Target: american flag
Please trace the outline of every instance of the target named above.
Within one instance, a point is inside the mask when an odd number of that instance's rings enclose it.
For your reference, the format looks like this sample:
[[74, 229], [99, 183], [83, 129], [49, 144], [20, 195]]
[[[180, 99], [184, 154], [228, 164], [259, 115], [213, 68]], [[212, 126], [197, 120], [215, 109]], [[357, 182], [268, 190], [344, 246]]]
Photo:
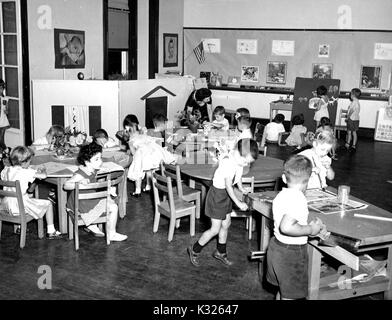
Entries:
[[201, 41], [193, 50], [194, 53], [199, 64], [201, 64], [205, 62], [205, 56], [204, 52], [203, 41]]

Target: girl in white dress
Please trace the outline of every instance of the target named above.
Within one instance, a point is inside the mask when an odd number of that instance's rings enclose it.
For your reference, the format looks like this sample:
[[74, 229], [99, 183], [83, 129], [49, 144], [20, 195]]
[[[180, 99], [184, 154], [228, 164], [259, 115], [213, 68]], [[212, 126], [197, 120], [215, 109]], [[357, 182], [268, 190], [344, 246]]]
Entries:
[[0, 80], [0, 145], [1, 151], [2, 151], [6, 150], [6, 146], [4, 136], [5, 138], [5, 132], [10, 126], [7, 115], [8, 111], [8, 98], [6, 98], [4, 93], [5, 91], [5, 83], [1, 78]]
[[172, 154], [157, 143], [156, 138], [148, 136], [145, 132], [141, 133], [136, 124], [132, 124], [129, 131], [129, 146], [133, 159], [128, 172], [128, 179], [135, 181], [135, 192], [131, 195], [138, 197], [141, 193], [141, 188], [142, 180], [147, 172], [147, 177], [146, 186], [143, 191], [147, 191], [151, 190], [150, 184], [152, 171], [159, 168], [160, 162], [169, 163], [173, 163], [177, 160], [176, 156]]
[[[30, 183], [31, 183], [36, 179], [44, 179], [47, 177], [46, 172], [40, 172], [30, 167], [31, 160], [34, 154], [32, 150], [24, 146], [16, 146], [11, 153], [10, 158], [12, 165], [5, 167], [1, 173], [1, 179], [5, 181], [15, 181], [19, 180], [23, 197], [25, 212], [36, 219], [40, 219], [45, 215], [47, 226], [47, 239], [57, 239], [62, 238], [62, 234], [55, 229], [53, 221], [53, 209], [52, 204], [49, 200], [30, 198], [27, 192]], [[17, 198], [11, 197], [3, 197], [2, 202], [3, 206], [8, 209], [10, 215], [16, 216], [19, 215], [19, 208]], [[16, 188], [4, 187], [4, 190], [12, 191]]]

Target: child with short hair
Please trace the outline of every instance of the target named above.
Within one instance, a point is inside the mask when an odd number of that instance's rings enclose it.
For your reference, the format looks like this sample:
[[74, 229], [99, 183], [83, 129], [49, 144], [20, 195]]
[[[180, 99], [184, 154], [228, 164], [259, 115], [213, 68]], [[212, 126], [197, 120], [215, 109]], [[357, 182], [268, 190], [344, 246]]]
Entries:
[[286, 141], [287, 145], [297, 147], [298, 149], [302, 147], [304, 144], [304, 138], [307, 131], [307, 128], [303, 125], [304, 123], [304, 117], [302, 113], [301, 114], [295, 115], [292, 120], [292, 126], [290, 134], [287, 138]]
[[229, 130], [229, 126], [230, 126], [229, 122], [225, 117], [225, 108], [222, 106], [218, 106], [214, 109], [213, 113], [215, 120], [211, 123], [212, 127], [218, 130], [227, 131]]
[[[211, 220], [211, 227], [203, 233], [197, 242], [187, 248], [188, 255], [192, 264], [197, 267], [200, 265], [199, 258], [200, 253], [204, 246], [214, 237], [218, 236], [217, 250], [214, 251], [213, 257], [224, 264], [229, 266], [233, 264], [227, 257], [226, 247], [228, 232], [231, 221], [232, 201], [242, 210], [247, 210], [248, 206], [242, 200], [242, 195], [248, 192], [242, 186], [241, 179], [243, 172], [243, 168], [256, 160], [258, 156], [258, 147], [256, 141], [249, 139], [241, 139], [236, 145], [235, 149], [219, 161], [219, 165], [215, 171], [212, 185], [207, 194], [206, 198], [205, 213]], [[237, 184], [239, 191], [236, 193], [232, 187]]]
[[250, 117], [250, 113], [248, 109], [243, 107], [236, 109], [235, 119], [238, 121], [239, 118], [244, 116], [249, 117]]
[[147, 135], [153, 137], [161, 139], [165, 139], [165, 133], [167, 122], [168, 120], [166, 116], [162, 114], [154, 114], [152, 121], [153, 120], [154, 129], [147, 129]]
[[[44, 170], [33, 169], [30, 165], [31, 160], [34, 155], [33, 149], [23, 146], [16, 146], [11, 152], [10, 156], [11, 166], [6, 166], [1, 173], [1, 179], [5, 181], [15, 181], [19, 180], [24, 203], [25, 212], [36, 219], [43, 218], [44, 214], [47, 224], [47, 239], [58, 239], [62, 238], [62, 234], [54, 228], [53, 209], [52, 203], [49, 200], [32, 198], [27, 194], [29, 184], [33, 183], [35, 179], [45, 179], [47, 176]], [[4, 197], [2, 203], [8, 210], [11, 215], [19, 215], [19, 207], [17, 198], [11, 197]], [[4, 190], [15, 191], [14, 188], [8, 187], [4, 187]]]
[[[86, 184], [97, 182], [97, 174], [102, 164], [102, 146], [94, 142], [81, 147], [78, 155], [77, 160], [80, 165], [79, 169], [75, 172], [73, 176], [65, 182], [64, 187], [65, 190], [70, 190], [67, 202], [67, 208], [74, 211], [75, 197], [75, 183]], [[100, 217], [102, 213], [106, 212], [106, 198], [104, 199], [95, 199], [79, 200], [79, 206], [80, 216], [86, 226], [85, 231], [92, 234], [97, 237], [105, 237], [104, 233], [99, 229], [97, 225], [91, 224]], [[123, 241], [127, 239], [127, 236], [116, 232], [116, 227], [118, 212], [117, 204], [111, 199], [108, 205], [110, 211], [106, 213], [108, 218], [107, 225], [108, 239], [111, 241]]]
[[252, 121], [251, 121], [250, 117], [246, 116], [242, 116], [238, 118], [237, 121], [238, 140], [247, 138], [252, 139], [253, 139], [253, 135], [250, 128], [251, 128]]
[[114, 139], [109, 137], [107, 132], [105, 129], [101, 128], [95, 131], [93, 135], [93, 141], [100, 145], [104, 148], [111, 148], [117, 146], [117, 144]]
[[63, 127], [59, 125], [52, 125], [49, 129], [45, 136], [37, 139], [33, 142], [32, 146], [36, 148], [44, 148], [48, 147], [52, 144], [53, 144], [56, 138], [64, 135], [65, 131]]
[[278, 113], [274, 118], [272, 122], [269, 123], [265, 126], [261, 143], [261, 147], [264, 147], [266, 142], [269, 143], [276, 143], [278, 142], [279, 134], [285, 132], [285, 129], [283, 123], [285, 116], [282, 114]]
[[327, 231], [325, 226], [319, 218], [308, 223], [308, 217], [309, 213], [306, 198], [304, 194], [306, 190], [308, 181], [312, 172], [312, 163], [308, 158], [302, 155], [293, 155], [284, 163], [284, 172], [282, 176], [283, 181], [287, 184], [287, 188], [282, 189], [273, 201], [272, 208], [274, 224], [274, 235], [270, 240], [267, 252], [267, 272], [266, 277], [267, 281], [278, 288], [276, 299], [288, 300], [306, 298], [308, 289], [308, 259], [307, 246], [308, 236], [312, 237], [325, 235]]
[[[334, 129], [329, 118], [325, 117], [320, 118], [320, 122], [319, 126], [316, 131], [316, 132], [324, 130], [329, 130], [333, 135], [334, 133]], [[337, 160], [338, 159], [336, 155], [335, 145], [331, 150], [329, 154], [333, 160]]]
[[[358, 139], [357, 135], [357, 131], [359, 128], [359, 119], [360, 108], [359, 99], [361, 95], [361, 90], [357, 88], [353, 88], [350, 93], [350, 100], [351, 102], [348, 108], [347, 117], [346, 122], [347, 120], [347, 137], [345, 147], [351, 151], [356, 151], [356, 147]], [[351, 138], [352, 136], [352, 145], [350, 149]]]
[[333, 134], [330, 130], [324, 130], [320, 129], [322, 130], [316, 131], [314, 139], [312, 143], [312, 148], [303, 151], [298, 153], [307, 157], [311, 162], [313, 166], [312, 173], [308, 183], [308, 189], [318, 188], [323, 189], [327, 187], [326, 179], [333, 180], [335, 175], [335, 173], [331, 166], [332, 159], [327, 155], [336, 144], [336, 140]]

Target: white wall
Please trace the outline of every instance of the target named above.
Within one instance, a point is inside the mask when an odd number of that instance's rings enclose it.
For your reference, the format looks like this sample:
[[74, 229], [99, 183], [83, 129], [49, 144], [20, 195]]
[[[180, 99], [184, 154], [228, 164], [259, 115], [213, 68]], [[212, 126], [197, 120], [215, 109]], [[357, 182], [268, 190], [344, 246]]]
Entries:
[[148, 62], [149, 52], [149, 41], [148, 37], [149, 31], [149, 5], [148, 1], [144, 0], [138, 0], [138, 6], [137, 10], [138, 20], [137, 29], [138, 27], [137, 36], [137, 79], [148, 79], [149, 74], [148, 72], [149, 60]]
[[[177, 70], [182, 72], [183, 66], [183, 26], [184, 18], [183, 14], [184, 8], [184, 0], [160, 0], [159, 17], [159, 66], [158, 73], [163, 73], [169, 70]], [[163, 65], [164, 48], [163, 47], [163, 33], [171, 33], [178, 34], [178, 67], [168, 67], [164, 68]]]
[[293, 28], [308, 29], [355, 29], [392, 30], [392, 1], [388, 0], [285, 0], [184, 0], [184, 27], [249, 28], [278, 28], [289, 29]]
[[[76, 80], [78, 72], [83, 72], [87, 80], [94, 72], [94, 78], [103, 79], [103, 12], [102, 1], [92, 0], [27, 0], [28, 10], [28, 26], [30, 77], [31, 80], [40, 79], [62, 79], [65, 73], [65, 79]], [[65, 29], [80, 30], [85, 32], [85, 68], [81, 69], [65, 69], [64, 74], [62, 69], [55, 69], [54, 38], [54, 28]]]
[[34, 139], [44, 136], [51, 125], [51, 105], [74, 105], [101, 106], [101, 123], [103, 128], [107, 131], [110, 136], [114, 136], [118, 130], [119, 116], [118, 87], [119, 85], [117, 81], [101, 81], [97, 80], [91, 81], [87, 80], [81, 81], [77, 80], [73, 81], [53, 80], [32, 80], [33, 103], [32, 105]]

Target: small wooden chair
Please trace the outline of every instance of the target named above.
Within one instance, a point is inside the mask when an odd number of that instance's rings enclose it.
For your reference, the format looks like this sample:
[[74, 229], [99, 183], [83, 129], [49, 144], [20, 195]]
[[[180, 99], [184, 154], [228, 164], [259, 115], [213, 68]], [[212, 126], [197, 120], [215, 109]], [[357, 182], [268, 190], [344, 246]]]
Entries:
[[[161, 213], [162, 214], [170, 219], [169, 227], [168, 242], [172, 241], [175, 227], [179, 219], [186, 216], [190, 216], [190, 235], [195, 236], [195, 218], [196, 206], [193, 204], [185, 201], [179, 197], [173, 195], [172, 179], [169, 177], [165, 177], [154, 172], [152, 176], [152, 181], [154, 196], [154, 202], [155, 212], [153, 230], [155, 234], [158, 230]], [[160, 198], [159, 191], [163, 192], [163, 199]]]
[[[75, 183], [75, 197], [74, 210], [67, 208], [69, 226], [69, 230], [68, 234], [71, 241], [75, 237], [75, 250], [79, 250], [79, 236], [78, 227], [86, 225], [80, 216], [81, 212], [79, 210], [79, 200], [98, 199], [106, 199], [106, 209], [104, 213], [102, 213], [100, 217], [93, 222], [93, 224], [106, 225], [106, 241], [109, 246], [110, 241], [106, 223], [107, 223], [107, 215], [109, 210], [110, 190], [111, 187], [120, 183], [122, 179], [122, 176], [112, 181], [109, 174], [106, 181], [99, 182], [86, 184]], [[87, 191], [86, 193], [81, 193], [80, 190]]]
[[340, 138], [340, 131], [347, 131], [347, 126], [345, 121], [347, 118], [347, 116], [348, 110], [344, 109], [340, 109], [340, 111], [339, 111], [336, 123], [337, 123], [334, 128], [334, 134], [336, 138], [336, 135], [339, 140]]
[[176, 186], [173, 191], [177, 191], [178, 196], [187, 202], [191, 202], [195, 201], [196, 207], [196, 219], [200, 219], [201, 199], [201, 191], [192, 188], [182, 183], [180, 166], [178, 164], [174, 165], [161, 162], [161, 172], [163, 176], [167, 176], [171, 178], [173, 183], [175, 180]]
[[[234, 209], [231, 213], [231, 217], [234, 218], [246, 218], [246, 228], [248, 231], [248, 239], [251, 240], [252, 238], [253, 221], [252, 212], [250, 211], [242, 211], [238, 209]], [[254, 178], [253, 176], [251, 177], [242, 177], [241, 180], [242, 183], [244, 188], [248, 190], [251, 193], [255, 192], [254, 191]]]
[[[20, 247], [22, 250], [25, 246], [26, 239], [27, 223], [33, 220], [35, 220], [32, 216], [28, 215], [25, 211], [22, 192], [21, 193], [20, 181], [4, 181], [0, 180], [0, 187], [1, 185], [0, 196], [1, 198], [6, 197], [13, 197], [17, 198], [18, 205], [19, 209], [19, 215], [11, 215], [5, 208], [0, 205], [0, 238], [1, 234], [2, 222], [9, 222], [14, 224], [18, 224], [21, 226], [20, 241]], [[43, 218], [38, 219], [38, 236], [41, 240], [44, 236]], [[9, 187], [14, 188], [15, 191], [6, 191], [2, 189], [5, 187]], [[38, 187], [35, 190], [35, 196], [38, 197]]]

